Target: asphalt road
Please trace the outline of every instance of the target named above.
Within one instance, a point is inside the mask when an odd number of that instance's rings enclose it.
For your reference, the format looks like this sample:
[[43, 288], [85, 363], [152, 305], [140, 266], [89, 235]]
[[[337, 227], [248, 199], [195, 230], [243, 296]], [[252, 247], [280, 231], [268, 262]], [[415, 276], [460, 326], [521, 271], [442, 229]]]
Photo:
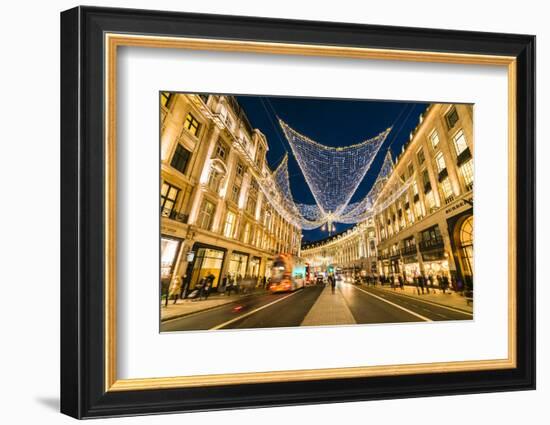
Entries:
[[342, 284], [340, 289], [355, 319], [358, 324], [379, 323], [388, 323], [453, 320], [473, 320], [472, 314], [455, 309], [402, 294], [398, 290], [394, 292], [370, 287]]
[[197, 313], [177, 319], [166, 321], [161, 324], [161, 332], [185, 330], [196, 330], [250, 328], [282, 327], [299, 326], [308, 312], [324, 288], [320, 286], [311, 286], [292, 293], [264, 294], [249, 296], [207, 311]]
[[[300, 326], [305, 317], [317, 300], [324, 288], [323, 286], [311, 286], [292, 293], [272, 294], [255, 294], [215, 308], [183, 317], [163, 322], [161, 326], [161, 332], [199, 330], [267, 328]], [[399, 293], [369, 287], [341, 283], [337, 286], [357, 324], [416, 322], [451, 320], [470, 320], [474, 317], [466, 312], [439, 305]]]

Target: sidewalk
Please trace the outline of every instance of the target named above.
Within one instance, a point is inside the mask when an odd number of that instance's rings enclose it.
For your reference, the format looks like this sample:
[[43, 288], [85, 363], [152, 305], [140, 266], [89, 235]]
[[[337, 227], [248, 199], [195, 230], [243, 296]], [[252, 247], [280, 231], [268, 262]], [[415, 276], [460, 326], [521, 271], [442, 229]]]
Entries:
[[242, 294], [238, 294], [232, 293], [229, 297], [224, 293], [216, 293], [209, 296], [207, 300], [189, 299], [182, 300], [178, 299], [176, 304], [173, 304], [173, 300], [169, 300], [168, 304], [165, 308], [164, 298], [161, 303], [161, 322], [172, 319], [183, 317], [197, 312], [209, 310], [218, 307], [222, 305], [231, 303], [253, 294], [266, 293], [264, 289]]
[[[381, 286], [379, 283], [374, 288], [383, 290], [394, 293], [398, 295], [404, 295], [453, 308], [470, 313], [473, 313], [473, 302], [468, 303], [465, 297], [453, 291], [448, 291], [444, 294], [439, 289], [435, 289], [435, 295], [430, 287], [430, 293], [418, 294], [416, 287], [409, 285], [405, 285], [402, 291], [398, 286], [394, 290], [388, 285]], [[373, 288], [372, 286], [368, 286], [369, 288]]]
[[332, 294], [330, 285], [327, 285], [318, 298], [306, 316], [300, 326], [338, 325], [356, 324], [356, 322], [348, 306], [338, 288], [336, 289], [335, 294]]

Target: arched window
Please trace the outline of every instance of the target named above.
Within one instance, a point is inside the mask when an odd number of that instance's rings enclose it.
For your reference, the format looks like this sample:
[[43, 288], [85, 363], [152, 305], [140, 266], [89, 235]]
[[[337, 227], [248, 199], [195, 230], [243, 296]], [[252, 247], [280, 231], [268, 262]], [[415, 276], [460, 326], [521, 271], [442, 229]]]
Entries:
[[473, 216], [469, 216], [462, 224], [460, 228], [459, 239], [460, 237], [460, 250], [462, 258], [463, 266], [465, 274], [472, 276], [473, 274], [473, 264], [474, 259], [473, 254]]

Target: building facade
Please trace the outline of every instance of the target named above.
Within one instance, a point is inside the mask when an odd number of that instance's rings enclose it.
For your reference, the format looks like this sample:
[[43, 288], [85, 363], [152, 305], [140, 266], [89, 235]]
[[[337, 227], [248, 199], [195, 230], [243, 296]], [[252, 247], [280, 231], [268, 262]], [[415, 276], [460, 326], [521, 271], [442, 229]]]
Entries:
[[[420, 122], [397, 158], [392, 171], [376, 203], [385, 207], [376, 209], [366, 223], [361, 223], [347, 232], [322, 244], [304, 247], [302, 256], [311, 261], [324, 249], [331, 255], [325, 260], [345, 269], [367, 258], [371, 251], [362, 249], [364, 242], [360, 228], [374, 229], [376, 260], [376, 274], [387, 276], [402, 276], [410, 284], [416, 276], [445, 276], [459, 288], [473, 288], [473, 185], [474, 177], [473, 154], [473, 106], [464, 104], [431, 104], [420, 118]], [[412, 182], [396, 200], [393, 192], [398, 180]], [[372, 273], [373, 267], [366, 272]]]
[[257, 129], [253, 129], [236, 99], [232, 96], [187, 94], [162, 92], [160, 102], [161, 113], [160, 152], [161, 278], [168, 282], [176, 276], [188, 276], [191, 290], [202, 278], [212, 274], [214, 278], [213, 287], [218, 289], [223, 276], [261, 279], [270, 274], [270, 263], [278, 252], [299, 255], [301, 240], [301, 229], [284, 218], [264, 194], [260, 184], [271, 172], [266, 161], [268, 146], [265, 136]]
[[377, 274], [377, 246], [376, 229], [374, 225], [374, 219], [371, 218], [363, 222], [346, 231], [323, 240], [308, 244], [303, 246], [302, 251], [302, 258], [310, 267], [310, 272], [323, 272], [327, 270], [329, 266], [336, 267], [338, 270], [347, 275], [359, 273], [368, 274]]

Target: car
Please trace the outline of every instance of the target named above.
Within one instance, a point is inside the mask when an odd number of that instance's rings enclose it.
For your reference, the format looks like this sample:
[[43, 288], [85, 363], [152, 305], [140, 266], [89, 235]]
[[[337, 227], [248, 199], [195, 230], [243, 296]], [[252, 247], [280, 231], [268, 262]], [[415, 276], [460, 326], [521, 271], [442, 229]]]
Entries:
[[316, 278], [316, 282], [317, 284], [321, 284], [325, 283], [324, 277], [322, 275], [318, 275]]

